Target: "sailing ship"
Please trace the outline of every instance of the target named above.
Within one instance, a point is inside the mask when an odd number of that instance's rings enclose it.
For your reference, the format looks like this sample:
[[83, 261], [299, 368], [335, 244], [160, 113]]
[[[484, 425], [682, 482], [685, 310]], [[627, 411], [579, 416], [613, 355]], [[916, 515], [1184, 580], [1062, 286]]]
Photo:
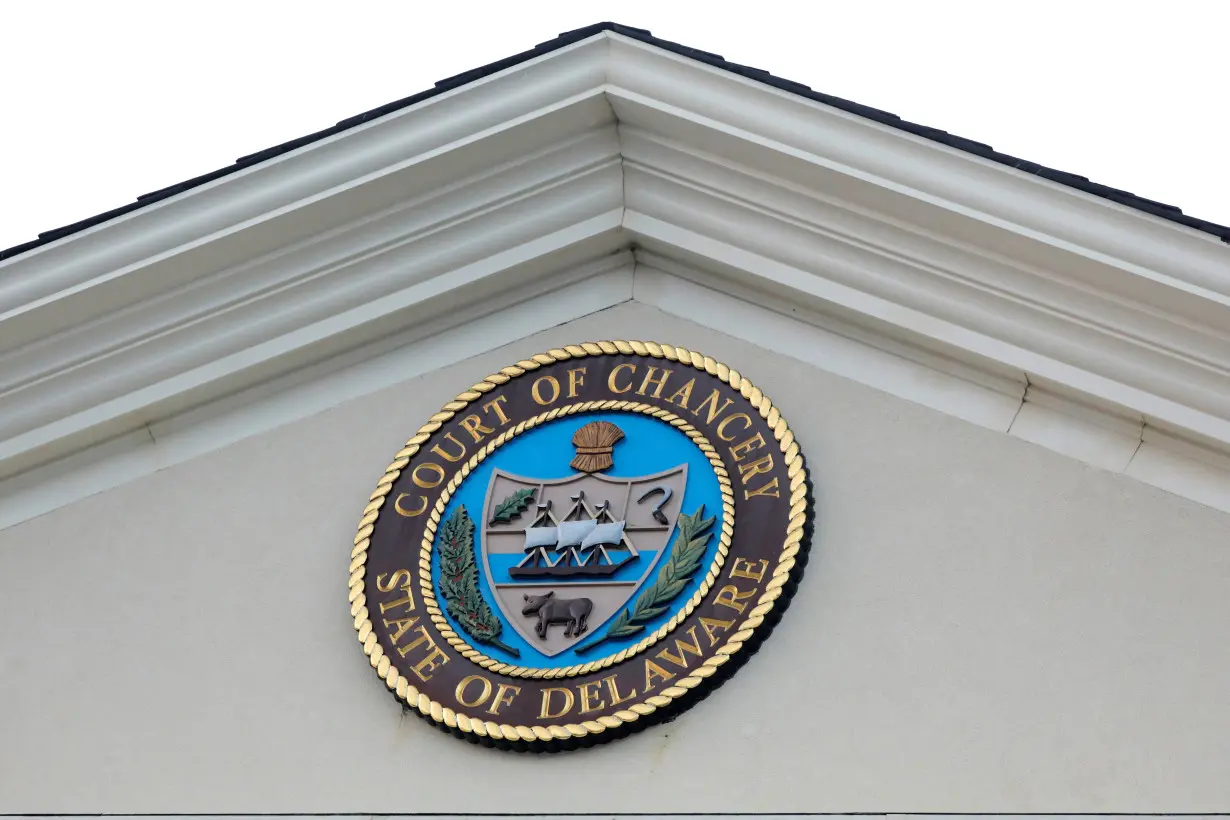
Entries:
[[571, 577], [609, 577], [639, 557], [638, 551], [624, 533], [626, 521], [613, 519], [604, 502], [595, 513], [589, 513], [582, 494], [575, 499], [573, 513], [581, 509], [586, 514], [582, 518], [555, 523], [549, 511], [550, 504], [540, 505], [536, 522], [525, 530], [525, 554], [520, 563], [509, 571], [512, 578]]

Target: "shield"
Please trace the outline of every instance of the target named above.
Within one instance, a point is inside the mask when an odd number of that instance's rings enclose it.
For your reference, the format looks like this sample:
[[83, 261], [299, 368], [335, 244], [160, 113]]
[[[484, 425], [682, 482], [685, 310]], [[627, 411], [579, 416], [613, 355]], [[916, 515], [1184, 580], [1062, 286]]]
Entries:
[[675, 528], [687, 480], [686, 463], [660, 473], [632, 478], [618, 478], [595, 473], [578, 473], [563, 479], [539, 480], [494, 470], [486, 493], [480, 549], [483, 568], [497, 604], [506, 622], [540, 652], [552, 657], [571, 648], [626, 606], [660, 562]]

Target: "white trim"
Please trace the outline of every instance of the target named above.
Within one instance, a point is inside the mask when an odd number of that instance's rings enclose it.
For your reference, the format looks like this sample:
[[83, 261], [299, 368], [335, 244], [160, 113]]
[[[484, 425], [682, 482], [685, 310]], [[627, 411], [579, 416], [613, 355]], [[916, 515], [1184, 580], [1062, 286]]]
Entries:
[[1026, 386], [1024, 380], [963, 378], [959, 367], [945, 367], [937, 358], [925, 357], [923, 361], [901, 354], [901, 348], [882, 336], [869, 343], [866, 333], [852, 337], [847, 327], [822, 315], [777, 303], [764, 306], [752, 303], [744, 292], [726, 285], [735, 295], [697, 283], [704, 272], [642, 252], [637, 257], [646, 263], [638, 267], [633, 299], [787, 356], [799, 359], [822, 369], [992, 429], [1007, 430], [1019, 408]]
[[1090, 405], [1062, 387], [997, 379], [988, 372], [979, 375], [966, 364], [929, 356], [923, 350], [902, 348], [893, 338], [864, 331], [850, 334], [848, 326], [825, 315], [779, 304], [774, 309], [693, 281], [695, 276], [680, 264], [641, 254], [634, 285], [634, 300], [877, 389], [988, 428], [1014, 436], [1103, 469], [1124, 475], [1230, 513], [1230, 460], [1207, 447], [1176, 439], [1111, 405]]
[[0, 482], [0, 530], [50, 511], [79, 499], [125, 483], [352, 400], [512, 342], [541, 330], [543, 315], [565, 322], [629, 300], [632, 292], [632, 263], [625, 253], [583, 270], [586, 276], [543, 291], [539, 296], [503, 309], [487, 318], [480, 337], [465, 327], [455, 325], [439, 333], [416, 338], [414, 331], [380, 343], [375, 343], [192, 410], [84, 450], [30, 472]]
[[[1207, 235], [625, 38], [606, 32], [0, 263], [0, 479], [0, 526], [167, 464], [162, 434], [197, 443], [181, 452], [197, 454], [228, 441], [210, 432], [223, 402], [252, 401], [236, 436], [297, 417], [291, 406], [273, 401], [271, 384], [302, 391], [314, 377], [340, 401], [370, 388], [324, 375], [344, 363], [362, 373], [367, 360], [452, 337], [464, 317], [491, 316], [507, 329], [461, 349], [504, 344], [567, 317], [635, 298], [671, 312], [688, 303], [689, 318], [768, 347], [808, 358], [815, 366], [1230, 511], [1230, 248]], [[630, 249], [643, 267], [613, 287], [611, 254]], [[574, 300], [541, 315], [515, 303], [556, 298], [554, 289]]]

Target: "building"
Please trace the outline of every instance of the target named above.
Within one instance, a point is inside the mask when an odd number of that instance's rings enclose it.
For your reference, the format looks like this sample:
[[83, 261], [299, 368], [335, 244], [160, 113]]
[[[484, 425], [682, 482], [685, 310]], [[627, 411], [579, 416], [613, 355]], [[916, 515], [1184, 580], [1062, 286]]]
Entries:
[[[598, 24], [430, 89], [0, 254], [0, 659], [0, 810], [11, 814], [630, 813], [1218, 813], [1230, 800], [1230, 230], [1155, 203], [613, 24]], [[809, 563], [787, 614], [751, 662], [679, 719], [586, 751], [515, 755], [455, 741], [400, 707], [357, 646], [343, 578], [368, 496], [402, 443], [466, 386], [541, 352], [608, 338], [665, 341], [730, 364], [772, 397], [805, 452], [816, 504]]]

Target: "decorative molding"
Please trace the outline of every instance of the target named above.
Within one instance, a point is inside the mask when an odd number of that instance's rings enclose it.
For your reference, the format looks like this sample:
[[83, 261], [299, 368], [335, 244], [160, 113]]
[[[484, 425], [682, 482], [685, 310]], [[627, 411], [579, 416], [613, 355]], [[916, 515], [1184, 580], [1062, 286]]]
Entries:
[[672, 313], [686, 300], [691, 318], [770, 348], [809, 348], [815, 366], [1230, 511], [1230, 248], [1207, 235], [607, 32], [0, 263], [0, 527], [180, 458], [140, 456], [173, 428], [192, 455], [227, 442], [210, 425], [248, 401], [261, 422], [235, 426], [246, 434], [298, 417], [276, 392], [336, 389], [337, 402], [375, 387], [361, 379], [341, 387], [344, 366], [360, 372], [401, 345], [421, 349], [455, 337], [463, 311], [500, 315], [504, 330], [456, 349], [476, 353], [632, 297]]
[[622, 253], [572, 271], [570, 277], [546, 279], [540, 293], [488, 316], [481, 339], [465, 328], [465, 322], [483, 315], [484, 309], [446, 317], [343, 353], [239, 392], [206, 403], [102, 443], [84, 447], [66, 457], [0, 482], [0, 530], [46, 513], [64, 505], [336, 406], [526, 337], [542, 329], [544, 315], [563, 323], [630, 300], [633, 270], [630, 254]]
[[736, 283], [689, 269], [680, 263], [641, 252], [634, 284], [634, 300], [755, 344], [780, 354], [798, 358], [816, 367], [990, 429], [1009, 434], [1111, 472], [1120, 473], [1206, 505], [1230, 512], [1230, 459], [1218, 449], [1173, 436], [1140, 416], [1068, 387], [1031, 380], [1022, 372], [1020, 382], [998, 375], [995, 361], [979, 372], [969, 359], [946, 359], [921, 346], [909, 347], [896, 339], [772, 297], [757, 297]]

